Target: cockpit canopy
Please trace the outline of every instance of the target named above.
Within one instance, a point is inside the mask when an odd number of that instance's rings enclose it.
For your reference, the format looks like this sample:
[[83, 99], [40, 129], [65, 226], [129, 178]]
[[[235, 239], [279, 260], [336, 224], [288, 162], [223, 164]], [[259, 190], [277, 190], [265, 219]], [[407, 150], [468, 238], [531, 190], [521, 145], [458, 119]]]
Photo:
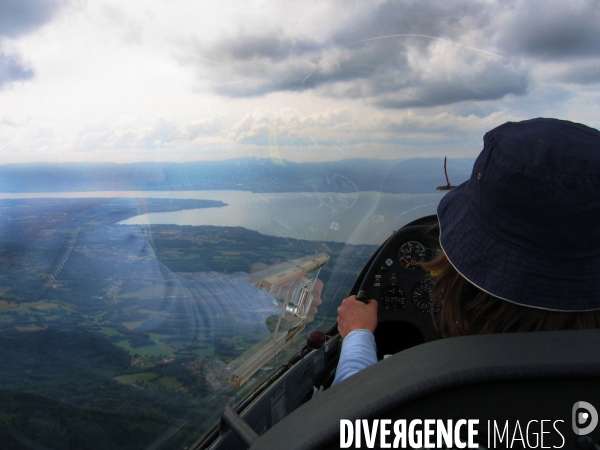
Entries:
[[[337, 308], [372, 262], [382, 244], [403, 227], [435, 214], [440, 198], [469, 177], [485, 131], [507, 121], [550, 116], [596, 125], [600, 118], [598, 51], [600, 9], [593, 1], [518, 1], [398, 2], [389, 0], [348, 2], [245, 2], [81, 1], [4, 0], [0, 2], [0, 335], [0, 441], [13, 448], [189, 448], [216, 423], [225, 406], [244, 405], [293, 358], [302, 358], [308, 333], [329, 330], [336, 325]], [[418, 318], [404, 327], [407, 347], [432, 339], [416, 335], [429, 304], [429, 282], [417, 263], [436, 254], [427, 243], [412, 237], [391, 252], [389, 259], [411, 278], [406, 288], [394, 283], [382, 296], [390, 312], [414, 306]], [[331, 371], [336, 359], [310, 362], [316, 371]], [[380, 325], [382, 336], [395, 335], [392, 321]], [[275, 400], [275, 416], [282, 419], [289, 412]], [[383, 355], [403, 350], [394, 344], [381, 349]]]

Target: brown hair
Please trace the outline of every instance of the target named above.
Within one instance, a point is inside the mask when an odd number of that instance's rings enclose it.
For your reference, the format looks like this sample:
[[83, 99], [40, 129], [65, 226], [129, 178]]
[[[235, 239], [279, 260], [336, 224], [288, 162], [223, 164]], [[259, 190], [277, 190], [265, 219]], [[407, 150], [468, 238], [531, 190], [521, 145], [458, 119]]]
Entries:
[[464, 278], [452, 265], [443, 252], [435, 259], [422, 265], [430, 272], [434, 280], [433, 293], [434, 304], [441, 304], [441, 311], [434, 320], [443, 337], [478, 334], [513, 332], [543, 331], [600, 328], [600, 311], [574, 312], [550, 311], [524, 306], [500, 299], [479, 289]]

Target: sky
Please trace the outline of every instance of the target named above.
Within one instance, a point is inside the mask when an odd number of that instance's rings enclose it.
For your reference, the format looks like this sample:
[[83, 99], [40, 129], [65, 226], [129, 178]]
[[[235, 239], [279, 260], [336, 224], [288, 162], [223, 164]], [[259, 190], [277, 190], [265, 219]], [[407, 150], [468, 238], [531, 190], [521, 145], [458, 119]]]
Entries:
[[540, 117], [558, 117], [600, 128], [600, 0], [463, 0], [447, 1], [315, 0], [219, 0], [0, 0], [0, 163], [88, 161], [92, 162], [183, 161], [216, 160], [252, 156], [303, 162], [363, 157], [388, 159], [432, 156], [475, 157], [481, 149], [483, 133], [505, 122]]

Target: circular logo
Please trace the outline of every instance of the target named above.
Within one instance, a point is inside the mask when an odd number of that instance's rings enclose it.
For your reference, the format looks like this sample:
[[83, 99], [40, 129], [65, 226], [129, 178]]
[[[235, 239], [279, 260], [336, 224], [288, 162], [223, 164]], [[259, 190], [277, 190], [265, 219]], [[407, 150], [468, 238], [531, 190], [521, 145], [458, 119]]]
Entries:
[[583, 401], [578, 401], [573, 405], [572, 414], [572, 425], [574, 433], [580, 436], [589, 434], [595, 429], [598, 424], [598, 413], [594, 406], [587, 402]]

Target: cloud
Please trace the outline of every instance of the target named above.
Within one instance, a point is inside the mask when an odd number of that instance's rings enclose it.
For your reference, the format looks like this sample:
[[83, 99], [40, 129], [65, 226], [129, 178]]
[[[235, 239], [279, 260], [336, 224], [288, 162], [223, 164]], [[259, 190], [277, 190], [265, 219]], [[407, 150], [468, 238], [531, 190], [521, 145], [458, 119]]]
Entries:
[[429, 110], [413, 109], [389, 111], [367, 111], [354, 108], [333, 108], [313, 113], [305, 113], [292, 108], [272, 109], [260, 107], [230, 123], [231, 115], [225, 118], [218, 115], [204, 117], [191, 121], [178, 121], [160, 116], [150, 121], [132, 117], [122, 117], [110, 125], [99, 123], [82, 127], [76, 136], [65, 134], [51, 126], [41, 127], [34, 134], [29, 127], [0, 121], [0, 139], [5, 153], [10, 153], [10, 161], [21, 161], [24, 154], [42, 155], [49, 160], [116, 160], [120, 161], [220, 159], [247, 155], [274, 156], [295, 161], [323, 161], [366, 156], [389, 158], [440, 155], [471, 155], [480, 148], [482, 135], [490, 129], [509, 120], [521, 120], [512, 113], [497, 112], [482, 116], [453, 114], [441, 108]]
[[1, 121], [0, 119], [0, 125], [8, 127], [15, 127], [19, 126], [18, 124], [12, 121], [5, 118], [4, 117]]
[[141, 21], [129, 18], [124, 12], [108, 4], [103, 4], [101, 8], [103, 14], [106, 20], [117, 30], [120, 35], [122, 42], [126, 44], [141, 44], [142, 42], [141, 34], [142, 34], [143, 25]]
[[34, 74], [33, 70], [23, 63], [20, 57], [13, 55], [8, 55], [0, 52], [0, 90], [6, 85], [12, 82], [30, 80]]
[[[359, 42], [384, 36], [399, 35], [427, 36], [440, 38], [444, 37], [450, 40], [462, 39], [467, 29], [480, 29], [488, 23], [493, 16], [495, 7], [486, 2], [461, 0], [454, 2], [441, 2], [433, 0], [429, 0], [414, 2], [400, 2], [391, 0], [378, 3], [374, 3], [371, 9], [363, 9], [353, 17], [339, 30], [334, 34], [333, 41], [346, 46]], [[427, 41], [420, 41], [423, 50], [428, 46]]]
[[499, 47], [512, 54], [518, 54], [530, 56], [544, 60], [569, 59], [585, 57], [597, 57], [600, 53], [600, 3], [596, 0], [573, 0], [565, 2], [557, 1], [550, 3], [546, 0], [520, 0], [515, 3], [513, 8], [500, 16], [498, 39]]
[[443, 138], [448, 136], [448, 133], [455, 135], [464, 135], [469, 132], [485, 132], [499, 125], [508, 121], [517, 121], [522, 119], [502, 112], [496, 112], [483, 117], [479, 117], [474, 115], [464, 116], [455, 115], [444, 111], [434, 115], [422, 115], [409, 111], [409, 112], [393, 119], [389, 119], [387, 124], [383, 123], [385, 130], [395, 134], [406, 135], [407, 133], [413, 135], [418, 134], [437, 135]]
[[189, 53], [181, 60], [198, 66], [200, 77], [209, 79], [213, 91], [228, 97], [247, 97], [258, 96], [277, 91], [307, 90], [312, 84], [303, 85], [302, 81], [315, 67], [314, 58], [318, 58], [321, 51], [318, 44], [309, 38], [296, 37], [292, 38], [284, 36], [279, 30], [257, 32], [254, 36], [243, 31], [234, 37], [224, 37], [211, 45], [204, 44], [196, 39], [191, 46]]
[[130, 123], [125, 119], [115, 126], [108, 132], [100, 146], [110, 148], [158, 148], [170, 145], [182, 137], [178, 129], [178, 125], [175, 121], [163, 118], [156, 118], [150, 125], [140, 125], [134, 122]]
[[264, 60], [274, 62], [283, 60], [292, 56], [305, 55], [319, 49], [319, 44], [311, 39], [306, 37], [286, 37], [281, 30], [275, 30], [270, 32], [261, 32], [255, 35], [250, 35], [243, 31], [234, 37], [228, 36], [223, 38], [210, 47], [206, 48], [203, 52], [205, 57], [215, 60], [236, 61]]
[[201, 136], [208, 136], [217, 134], [221, 129], [221, 125], [222, 115], [215, 115], [190, 122], [182, 125], [180, 129], [182, 136], [184, 136], [188, 139], [194, 139]]
[[230, 97], [249, 97], [265, 95], [272, 92], [312, 90], [324, 97], [362, 99], [380, 108], [428, 107], [468, 101], [496, 100], [511, 94], [524, 95], [531, 80], [524, 69], [495, 53], [492, 38], [484, 33], [494, 17], [493, 10], [488, 3], [475, 1], [441, 2], [399, 2], [390, 0], [366, 5], [356, 14], [319, 41], [303, 36], [290, 36], [278, 29], [251, 33], [244, 31], [233, 37], [223, 37], [210, 44], [195, 42], [190, 59], [198, 66], [200, 76], [208, 81], [211, 89], [219, 94]]
[[[32, 32], [50, 21], [62, 7], [67, 4], [69, 0], [56, 0], [52, 1], [42, 0], [1, 0], [0, 5], [0, 38], [15, 38]], [[12, 82], [30, 80], [34, 75], [34, 70], [23, 63], [21, 56], [7, 54], [0, 51], [0, 89]]]
[[[380, 61], [371, 75], [360, 79], [353, 79], [348, 82], [336, 82], [325, 86], [320, 90], [332, 96], [342, 98], [364, 98], [376, 106], [387, 108], [431, 107], [469, 101], [483, 101], [500, 99], [508, 95], [523, 95], [527, 90], [530, 81], [527, 73], [519, 67], [502, 58], [489, 55], [479, 55], [448, 42], [438, 40], [430, 43], [425, 53], [417, 48], [405, 48], [401, 46], [396, 55], [389, 49], [373, 48], [370, 58]], [[360, 60], [354, 54], [352, 64], [359, 65]]]
[[[409, 147], [408, 155], [423, 152], [439, 147], [444, 151], [452, 153], [453, 149], [479, 149], [484, 132], [510, 120], [520, 120], [520, 117], [502, 112], [496, 112], [480, 117], [474, 115], [462, 116], [443, 111], [434, 113], [421, 113], [419, 109], [363, 114], [346, 108], [337, 108], [313, 114], [303, 114], [291, 108], [274, 111], [267, 108], [258, 108], [254, 111], [244, 116], [229, 129], [228, 140], [242, 146], [255, 145], [269, 149], [275, 145], [279, 146], [284, 158], [291, 154], [305, 154], [312, 151], [317, 158], [324, 160], [338, 159], [342, 157], [363, 157], [367, 154], [382, 157], [398, 157], [398, 153]], [[231, 143], [223, 142], [222, 146], [226, 148]]]
[[[534, 68], [537, 79], [555, 85], [559, 83], [574, 85], [591, 85], [600, 82], [600, 62], [598, 58], [593, 59], [587, 58], [581, 58], [579, 59], [573, 59], [566, 61], [562, 60], [545, 62], [538, 63]], [[574, 86], [569, 87], [564, 87], [570, 91]]]
[[115, 123], [108, 127], [102, 126], [91, 127], [81, 130], [77, 139], [77, 148], [86, 151], [93, 151], [104, 148], [117, 149], [145, 148], [150, 149], [167, 147], [185, 143], [219, 134], [221, 127], [221, 115], [215, 115], [190, 122], [182, 123], [162, 117], [157, 117], [150, 123], [139, 123], [135, 118], [127, 117], [122, 117]]
[[596, 83], [600, 83], [600, 61], [590, 61], [574, 65], [570, 65], [555, 78], [559, 81], [567, 83], [583, 84], [583, 85]]
[[235, 123], [229, 130], [228, 139], [243, 144], [272, 145], [276, 142], [280, 145], [290, 144], [297, 145], [312, 144], [317, 140], [328, 140], [339, 134], [345, 135], [357, 126], [350, 111], [342, 108], [337, 108], [312, 114], [302, 115], [296, 110], [291, 108], [284, 108], [278, 111], [273, 111], [267, 108], [258, 108], [254, 112], [247, 114]]
[[14, 38], [34, 31], [48, 22], [66, 5], [71, 2], [68, 0], [2, 0], [0, 3], [0, 36]]

